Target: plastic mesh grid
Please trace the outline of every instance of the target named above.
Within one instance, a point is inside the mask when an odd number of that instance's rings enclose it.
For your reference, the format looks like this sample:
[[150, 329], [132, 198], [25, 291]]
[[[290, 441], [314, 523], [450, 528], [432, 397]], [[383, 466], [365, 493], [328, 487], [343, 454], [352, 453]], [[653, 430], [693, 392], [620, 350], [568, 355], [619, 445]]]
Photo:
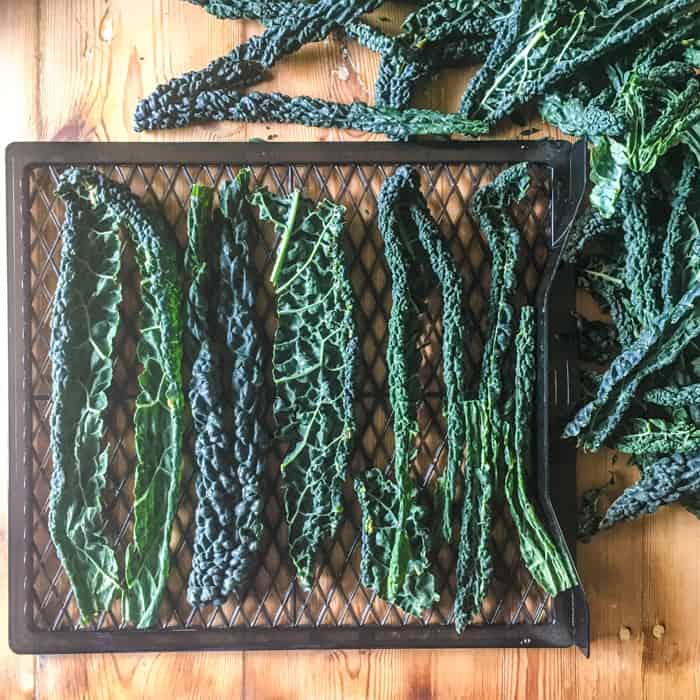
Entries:
[[[185, 449], [181, 502], [171, 535], [171, 571], [160, 613], [161, 628], [277, 627], [451, 625], [455, 582], [455, 546], [443, 546], [435, 555], [434, 568], [441, 597], [435, 608], [416, 619], [382, 600], [359, 583], [359, 510], [348, 482], [346, 493], [346, 515], [334, 538], [323, 545], [313, 587], [307, 592], [297, 585], [287, 559], [286, 529], [279, 491], [279, 465], [286, 446], [276, 443], [269, 452], [263, 542], [257, 575], [243, 599], [233, 597], [223, 606], [192, 609], [185, 597], [194, 533], [194, 480], [190, 446]], [[374, 465], [384, 467], [390, 462], [393, 446], [385, 360], [387, 319], [391, 303], [391, 285], [376, 224], [377, 198], [383, 182], [394, 166], [347, 164], [317, 166], [312, 164], [254, 167], [253, 184], [286, 191], [300, 186], [310, 198], [328, 197], [346, 206], [348, 270], [356, 298], [356, 320], [361, 341], [356, 410], [358, 433], [350, 468], [353, 473]], [[114, 629], [122, 626], [119, 604], [88, 625], [83, 624], [48, 533], [47, 516], [51, 460], [49, 445], [51, 368], [48, 356], [52, 299], [60, 260], [62, 204], [54, 193], [60, 169], [50, 166], [30, 169], [27, 174], [30, 282], [29, 291], [32, 425], [31, 442], [33, 534], [31, 539], [33, 618], [36, 628], [49, 630]], [[468, 305], [480, 329], [469, 341], [469, 379], [475, 389], [483, 344], [489, 281], [489, 250], [467, 211], [472, 192], [492, 179], [505, 165], [473, 164], [419, 166], [424, 193], [467, 283]], [[130, 246], [124, 245], [122, 268], [124, 295], [121, 326], [115, 344], [115, 368], [104, 437], [110, 448], [109, 475], [103, 501], [110, 529], [122, 551], [131, 534], [131, 498], [135, 452], [131, 421], [138, 369], [134, 353], [137, 336], [138, 277]], [[493, 517], [494, 578], [476, 625], [554, 622], [552, 601], [534, 582], [519, 560], [517, 537], [507, 513], [499, 506]], [[418, 413], [420, 423], [414, 474], [430, 492], [445, 460], [442, 397], [440, 298], [436, 290], [427, 301], [420, 344], [423, 397]], [[168, 166], [154, 165], [100, 167], [103, 172], [162, 210], [184, 246], [188, 195], [193, 182], [216, 185], [233, 176], [235, 166]], [[532, 301], [547, 258], [550, 235], [550, 170], [544, 166], [530, 165], [531, 186], [526, 198], [513, 211], [525, 239], [520, 267], [519, 302]], [[275, 243], [271, 229], [260, 226], [253, 247], [259, 278], [257, 305], [270, 348], [275, 326], [274, 299], [267, 281]], [[266, 370], [268, 398], [272, 396], [269, 352]], [[274, 425], [268, 400], [270, 431]]]

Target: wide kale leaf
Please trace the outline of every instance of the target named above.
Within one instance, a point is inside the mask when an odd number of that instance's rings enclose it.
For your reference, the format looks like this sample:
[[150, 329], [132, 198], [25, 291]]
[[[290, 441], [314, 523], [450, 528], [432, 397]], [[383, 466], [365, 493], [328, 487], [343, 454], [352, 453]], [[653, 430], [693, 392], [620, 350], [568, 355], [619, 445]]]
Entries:
[[[139, 314], [139, 336], [136, 352], [141, 369], [138, 379], [139, 390], [135, 401], [134, 428], [137, 461], [134, 482], [133, 537], [126, 550], [122, 591], [122, 608], [125, 619], [142, 628], [155, 623], [169, 572], [170, 556], [170, 530], [178, 503], [181, 468], [182, 427], [184, 400], [182, 384], [182, 315], [175, 240], [163, 219], [153, 210], [144, 207], [130, 191], [92, 170], [68, 169], [62, 177], [58, 192], [63, 198], [90, 212], [100, 221], [100, 230], [125, 228], [134, 246], [140, 275], [141, 308]], [[98, 411], [93, 417], [89, 441], [95, 441], [104, 404], [100, 397], [109, 377], [103, 375], [98, 386]], [[107, 321], [95, 317], [98, 333], [110, 341], [115, 317], [108, 306]], [[109, 358], [90, 336], [88, 322], [83, 328], [84, 337], [75, 340], [91, 343], [95, 349]], [[100, 461], [95, 486], [103, 485], [104, 469]], [[80, 451], [84, 438], [79, 433], [72, 449]], [[95, 490], [86, 501], [89, 507], [95, 507]], [[105, 559], [110, 575], [112, 563]], [[89, 454], [94, 452], [94, 442]]]
[[343, 486], [347, 473], [349, 454], [355, 433], [354, 407], [354, 376], [358, 344], [353, 318], [354, 299], [346, 272], [342, 241], [345, 208], [323, 199], [317, 206], [297, 191], [288, 195], [274, 195], [264, 188], [253, 193], [251, 201], [259, 210], [261, 220], [272, 222], [280, 237], [276, 261], [271, 276], [277, 299], [278, 324], [273, 347], [273, 377], [276, 394], [274, 408], [279, 437], [290, 446], [281, 464], [282, 489], [289, 532], [289, 551], [299, 581], [305, 588], [312, 585], [318, 549], [324, 540], [333, 535], [343, 515]]

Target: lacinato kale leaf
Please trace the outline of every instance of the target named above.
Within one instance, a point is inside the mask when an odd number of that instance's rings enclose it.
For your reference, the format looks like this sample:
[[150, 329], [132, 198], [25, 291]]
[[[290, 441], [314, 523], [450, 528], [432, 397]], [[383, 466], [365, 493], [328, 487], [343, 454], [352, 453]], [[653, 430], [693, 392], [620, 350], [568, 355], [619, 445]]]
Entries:
[[[97, 213], [98, 219], [127, 230], [134, 246], [140, 275], [141, 309], [139, 315], [140, 334], [136, 352], [142, 370], [138, 378], [139, 389], [134, 416], [135, 443], [137, 460], [134, 483], [133, 537], [126, 550], [122, 596], [122, 608], [125, 619], [142, 628], [154, 624], [168, 576], [170, 560], [170, 530], [178, 502], [181, 467], [182, 428], [184, 400], [181, 375], [182, 355], [182, 315], [175, 240], [162, 218], [154, 211], [145, 208], [129, 190], [90, 170], [69, 169], [62, 176], [58, 192], [64, 199]], [[107, 339], [113, 336], [107, 323], [103, 329]], [[102, 477], [97, 477], [96, 485], [100, 486]], [[88, 502], [94, 506], [92, 495]]]
[[[186, 346], [193, 360], [189, 394], [195, 434], [196, 489], [197, 495], [196, 524], [191, 573], [188, 583], [188, 599], [192, 605], [222, 604], [233, 591], [242, 589], [252, 574], [262, 529], [262, 480], [266, 437], [259, 413], [262, 396], [263, 356], [253, 312], [254, 300], [248, 245], [253, 223], [247, 200], [249, 171], [241, 169], [235, 179], [222, 185], [219, 196], [221, 211], [212, 222], [212, 189], [197, 185], [193, 186], [188, 217], [188, 246], [185, 263], [190, 281], [187, 321], [189, 342]], [[223, 344], [231, 354], [233, 411], [230, 430], [225, 421], [223, 381], [220, 359], [214, 347], [216, 335], [224, 335]], [[218, 270], [220, 282], [217, 296], [211, 268], [217, 254], [211, 239], [221, 235]], [[217, 333], [215, 315], [224, 333]], [[216, 315], [213, 308], [218, 296]]]
[[696, 497], [700, 492], [700, 455], [696, 453], [683, 455], [674, 454], [663, 456], [644, 468], [641, 479], [634, 485], [626, 489], [612, 504], [602, 520], [601, 527], [606, 528], [622, 521], [653, 513], [661, 506], [670, 504], [689, 497]]
[[[356, 479], [355, 488], [367, 510], [363, 511], [363, 560], [361, 567], [364, 584], [383, 592], [385, 598], [417, 616], [437, 596], [429, 558], [431, 543], [427, 512], [418, 500], [419, 494], [411, 474], [411, 468], [417, 432], [417, 391], [418, 353], [416, 348], [418, 311], [421, 300], [417, 292], [424, 272], [420, 250], [420, 234], [417, 226], [407, 224], [405, 194], [416, 186], [410, 170], [402, 168], [384, 181], [379, 197], [378, 218], [392, 284], [392, 304], [388, 327], [387, 360], [390, 404], [393, 412], [394, 444], [393, 477], [374, 475], [378, 468], [368, 470]], [[381, 509], [391, 509], [391, 515], [382, 515]], [[432, 235], [432, 231], [425, 229], [421, 235]], [[378, 530], [375, 521], [381, 524]]]
[[295, 3], [285, 11], [277, 11], [273, 16], [274, 6], [272, 2], [258, 3], [231, 3], [229, 12], [226, 2], [206, 3], [200, 3], [219, 16], [232, 16], [262, 19], [268, 26], [264, 33], [253, 37], [199, 71], [192, 71], [158, 86], [149, 96], [138, 103], [133, 121], [140, 128], [155, 128], [144, 124], [167, 123], [167, 127], [182, 126], [196, 121], [194, 114], [199, 99], [214, 90], [236, 90], [261, 81], [266, 73], [280, 58], [297, 50], [306, 43], [323, 39], [335, 28], [380, 5], [382, 0], [350, 0], [340, 3], [333, 0], [315, 0], [311, 2]]
[[641, 384], [648, 378], [675, 362], [686, 347], [700, 335], [700, 285], [695, 285], [688, 290], [677, 304], [657, 316], [644, 328], [636, 341], [615, 358], [603, 376], [596, 398], [581, 409], [566, 427], [564, 437], [577, 437], [580, 446], [588, 450], [598, 450], [619, 425], [630, 406]]
[[505, 423], [504, 440], [506, 455], [505, 493], [511, 516], [518, 532], [521, 556], [525, 565], [543, 590], [553, 596], [577, 584], [576, 573], [567, 555], [560, 552], [538, 516], [527, 492], [527, 483], [531, 469], [534, 402], [535, 388], [535, 320], [533, 307], [526, 306], [521, 309], [520, 325], [515, 342], [516, 359], [515, 370], [514, 406], [512, 420]]
[[118, 327], [121, 289], [118, 278], [120, 263], [120, 242], [117, 223], [104, 206], [94, 207], [80, 198], [65, 181], [58, 189], [66, 210], [61, 232], [62, 252], [52, 316], [50, 355], [52, 364], [52, 409], [50, 427], [52, 466], [48, 521], [49, 531], [59, 559], [70, 582], [82, 620], [86, 622], [110, 607], [114, 595], [121, 590], [120, 574], [114, 549], [106, 534], [101, 499], [106, 482], [109, 449], [102, 449], [107, 392], [112, 382], [112, 356], [114, 340]]
[[264, 188], [253, 192], [251, 199], [262, 220], [272, 222], [280, 238], [272, 279], [277, 299], [278, 324], [273, 347], [273, 377], [276, 393], [274, 409], [280, 439], [289, 444], [289, 449], [281, 465], [282, 489], [289, 532], [289, 551], [299, 582], [307, 588], [312, 586], [317, 551], [324, 540], [333, 535], [343, 515], [343, 486], [347, 473], [349, 453], [355, 433], [353, 406], [355, 392], [354, 379], [358, 342], [353, 319], [354, 299], [346, 273], [342, 241], [345, 208], [324, 199], [316, 206], [297, 192], [284, 196], [274, 195]]
[[520, 233], [510, 217], [509, 208], [526, 194], [530, 182], [526, 162], [505, 169], [493, 182], [478, 190], [472, 200], [472, 210], [491, 252], [491, 282], [487, 320], [487, 338], [483, 355], [478, 402], [467, 402], [465, 417], [467, 426], [467, 448], [464, 471], [465, 491], [456, 577], [457, 583], [454, 610], [456, 629], [461, 632], [473, 615], [477, 614], [491, 578], [493, 565], [489, 546], [492, 523], [492, 504], [495, 493], [501, 490], [505, 471], [505, 458], [503, 446], [504, 400], [504, 365], [515, 334], [514, 302], [517, 280], [516, 271], [521, 241]]
[[634, 418], [627, 424], [624, 433], [618, 434], [611, 439], [610, 446], [617, 450], [637, 456], [651, 454], [651, 455], [696, 452], [700, 447], [700, 428], [693, 423], [685, 420], [678, 420], [674, 421], [657, 418]]
[[700, 405], [700, 384], [695, 383], [677, 387], [671, 386], [650, 389], [644, 393], [643, 398], [646, 402], [670, 408], [689, 405]]
[[693, 0], [636, 0], [611, 6], [579, 0], [564, 2], [553, 0], [514, 0], [507, 20], [501, 26], [483, 66], [469, 84], [462, 100], [460, 111], [464, 114], [491, 124], [512, 112], [514, 108], [547, 91], [559, 83], [573, 77], [601, 58], [629, 45], [660, 25], [691, 11]]

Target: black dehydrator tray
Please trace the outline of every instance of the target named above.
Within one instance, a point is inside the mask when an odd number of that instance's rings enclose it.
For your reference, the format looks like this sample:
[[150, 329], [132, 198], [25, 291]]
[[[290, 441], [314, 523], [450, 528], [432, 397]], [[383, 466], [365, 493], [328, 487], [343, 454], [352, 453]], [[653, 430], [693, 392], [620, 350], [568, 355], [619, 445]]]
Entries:
[[[286, 532], [279, 494], [279, 462], [285, 446], [275, 444], [269, 456], [265, 529], [258, 573], [242, 600], [231, 598], [223, 607], [192, 609], [185, 598], [193, 535], [194, 483], [189, 448], [185, 448], [181, 502], [171, 537], [172, 567], [157, 627], [145, 631], [123, 627], [118, 602], [98, 619], [83, 624], [47, 531], [47, 503], [51, 466], [49, 443], [51, 371], [48, 355], [52, 301], [60, 258], [61, 201], [54, 194], [58, 176], [69, 165], [95, 166], [162, 210], [183, 243], [191, 183], [219, 184], [244, 164], [253, 168], [253, 182], [279, 191], [299, 187], [311, 198], [326, 196], [347, 206], [346, 244], [361, 347], [356, 408], [358, 434], [349, 469], [352, 473], [372, 465], [385, 466], [391, 458], [392, 438], [384, 356], [391, 292], [376, 221], [377, 196], [385, 177], [400, 163], [417, 164], [428, 202], [466, 278], [470, 309], [481, 325], [469, 342], [471, 388], [475, 388], [482, 346], [489, 277], [489, 252], [468, 213], [469, 196], [508, 164], [529, 161], [532, 184], [526, 199], [513, 210], [527, 240], [520, 268], [519, 302], [536, 303], [538, 318], [536, 475], [532, 487], [550, 530], [562, 546], [574, 552], [575, 516], [575, 447], [558, 436], [576, 400], [575, 277], [559, 260], [563, 242], [582, 196], [586, 180], [585, 144], [554, 141], [524, 142], [494, 141], [400, 145], [387, 143], [236, 144], [162, 143], [16, 143], [7, 148], [10, 450], [9, 534], [10, 645], [15, 651], [29, 653], [171, 650], [390, 647], [577, 646], [588, 652], [587, 602], [580, 587], [551, 599], [542, 592], [519, 561], [517, 537], [505, 508], [497, 507], [493, 537], [495, 575], [480, 615], [461, 637], [454, 632], [452, 617], [455, 547], [443, 546], [433, 562], [442, 599], [419, 620], [388, 604], [359, 584], [359, 509], [349, 486], [346, 495], [346, 515], [333, 540], [323, 545], [313, 589], [305, 592], [295, 583], [286, 555]], [[137, 368], [134, 350], [137, 276], [129, 245], [123, 248], [124, 298], [105, 439], [110, 448], [109, 476], [103, 499], [108, 525], [120, 548], [130, 538], [130, 504], [134, 455], [131, 416]], [[440, 307], [438, 294], [428, 300], [421, 339], [423, 400], [420, 406], [416, 474], [429, 489], [443, 464], [442, 379], [440, 369]], [[259, 274], [258, 306], [269, 342], [275, 325], [273, 297], [266, 281], [275, 241], [269, 228], [261, 226], [254, 247]]]

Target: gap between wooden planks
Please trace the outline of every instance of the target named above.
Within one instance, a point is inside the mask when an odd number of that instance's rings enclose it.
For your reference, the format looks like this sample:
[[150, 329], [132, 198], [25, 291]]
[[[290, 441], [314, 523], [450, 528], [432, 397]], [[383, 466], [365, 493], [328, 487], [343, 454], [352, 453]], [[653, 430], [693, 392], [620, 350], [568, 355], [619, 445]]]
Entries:
[[[651, 519], [625, 525], [578, 549], [578, 559], [591, 604], [593, 639], [590, 661], [573, 650], [382, 651], [98, 655], [36, 658], [15, 656], [8, 650], [6, 634], [0, 640], [0, 680], [3, 697], [64, 699], [148, 697], [197, 698], [460, 698], [648, 700], [700, 698], [700, 633], [693, 617], [700, 603], [700, 525], [683, 510], [671, 508]], [[5, 71], [5, 105], [0, 117], [4, 144], [19, 139], [139, 140], [321, 140], [378, 139], [382, 137], [298, 126], [221, 124], [176, 131], [136, 135], [131, 130], [131, 116], [136, 100], [168, 77], [202, 66], [260, 29], [255, 23], [218, 21], [197, 8], [177, 0], [0, 0], [0, 55]], [[370, 98], [377, 67], [376, 55], [330, 40], [304, 49], [275, 68], [274, 77], [264, 88], [343, 101]], [[454, 110], [466, 78], [456, 71], [449, 71], [418, 95], [422, 106]], [[602, 481], [613, 468], [623, 480], [635, 478], [608, 454], [579, 457], [579, 489]], [[7, 629], [6, 555], [7, 539], [6, 498], [0, 502], [0, 627]], [[395, 28], [405, 9], [389, 3], [374, 15], [380, 24]], [[6, 374], [1, 372], [0, 431], [7, 428]], [[7, 464], [7, 436], [0, 433], [0, 463]], [[0, 333], [0, 365], [7, 362], [6, 336]], [[533, 122], [541, 130], [530, 137], [558, 136], [555, 131]], [[6, 283], [5, 247], [0, 255], [0, 282]], [[520, 138], [521, 126], [497, 134], [504, 137]], [[7, 469], [0, 470], [0, 491], [7, 492]], [[666, 628], [661, 640], [651, 634], [655, 623]], [[630, 641], [619, 640], [620, 627], [630, 627]], [[0, 304], [0, 327], [6, 328], [6, 307]], [[4, 198], [0, 218], [4, 222]]]

